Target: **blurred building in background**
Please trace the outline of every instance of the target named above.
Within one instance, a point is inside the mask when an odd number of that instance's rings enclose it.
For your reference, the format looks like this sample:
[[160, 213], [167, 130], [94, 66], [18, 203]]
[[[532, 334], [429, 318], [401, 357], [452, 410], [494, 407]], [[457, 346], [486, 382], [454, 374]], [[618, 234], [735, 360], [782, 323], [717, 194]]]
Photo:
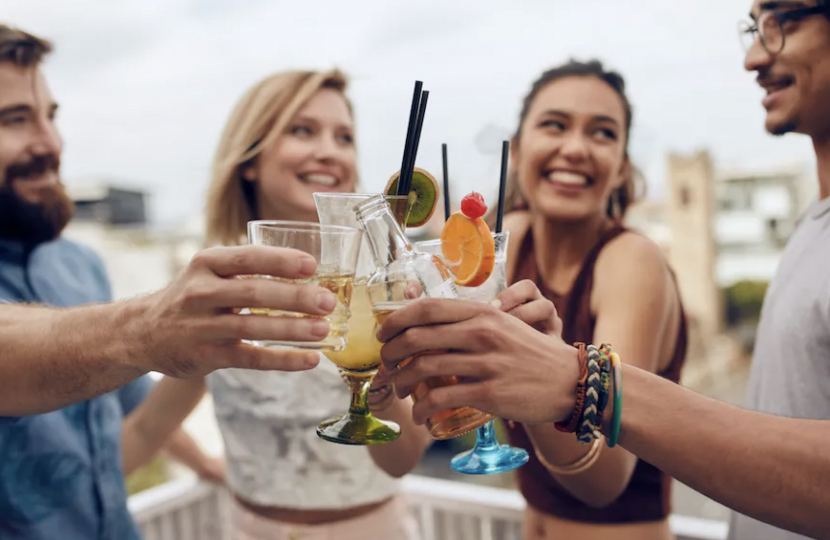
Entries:
[[119, 187], [117, 181], [103, 180], [78, 186], [69, 185], [68, 190], [76, 205], [75, 216], [65, 232], [67, 237], [95, 249], [107, 267], [115, 299], [128, 298], [164, 287], [188, 261], [201, 245], [201, 230], [196, 223], [161, 230], [154, 227], [148, 220], [149, 194], [139, 189]]
[[718, 390], [711, 387], [722, 382], [729, 373], [742, 383], [745, 376], [746, 356], [754, 338], [754, 330], [767, 284], [774, 274], [786, 243], [804, 211], [815, 197], [815, 181], [800, 167], [758, 170], [726, 170], [715, 167], [707, 150], [688, 155], [673, 154], [668, 156], [664, 200], [646, 200], [633, 207], [627, 220], [630, 226], [643, 232], [663, 247], [674, 270], [689, 321], [690, 333], [690, 358], [685, 380], [699, 390], [715, 394], [726, 392], [718, 398], [739, 402], [742, 391], [727, 384]]
[[714, 228], [714, 237], [719, 249], [716, 274], [719, 285], [728, 286], [742, 280], [757, 280], [768, 281], [773, 277], [787, 240], [794, 230], [800, 217], [812, 200], [814, 183], [798, 167], [771, 171], [724, 171], [719, 173], [715, 193], [717, 212]]

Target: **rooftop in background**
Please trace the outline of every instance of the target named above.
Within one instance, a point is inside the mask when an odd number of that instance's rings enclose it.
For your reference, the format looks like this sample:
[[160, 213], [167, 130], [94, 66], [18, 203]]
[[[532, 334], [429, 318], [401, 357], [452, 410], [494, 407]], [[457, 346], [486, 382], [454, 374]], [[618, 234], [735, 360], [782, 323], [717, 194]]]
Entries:
[[107, 182], [76, 184], [67, 184], [67, 191], [75, 203], [75, 220], [96, 222], [108, 225], [129, 226], [146, 226], [148, 222], [147, 211], [147, 205], [148, 193], [142, 190], [132, 188], [118, 187]]
[[719, 183], [724, 182], [737, 182], [758, 179], [802, 177], [806, 176], [808, 172], [803, 164], [791, 164], [789, 165], [782, 165], [775, 167], [736, 167], [716, 168], [714, 178], [715, 182]]

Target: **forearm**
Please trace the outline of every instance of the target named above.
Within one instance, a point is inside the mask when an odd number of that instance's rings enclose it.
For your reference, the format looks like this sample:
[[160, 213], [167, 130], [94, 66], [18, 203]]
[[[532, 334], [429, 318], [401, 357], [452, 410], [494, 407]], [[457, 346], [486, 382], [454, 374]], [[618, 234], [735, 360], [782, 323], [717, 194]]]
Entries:
[[137, 469], [150, 462], [162, 445], [154, 445], [144, 437], [141, 434], [137, 428], [134, 420], [129, 417], [125, 421], [122, 430], [122, 469], [125, 476], [130, 474]]
[[182, 380], [164, 377], [134, 411], [125, 418], [123, 429], [123, 458], [124, 468], [127, 473], [136, 468], [149, 462], [162, 448], [167, 447], [173, 457], [198, 472], [204, 463], [205, 457], [197, 445], [181, 428], [182, 423], [199, 403], [203, 396], [206, 388], [204, 379]]
[[205, 470], [209, 459], [198, 444], [181, 428], [177, 429], [163, 444], [143, 437], [131, 426], [126, 424], [123, 433], [122, 458], [124, 475], [127, 475], [150, 462], [162, 450], [166, 451], [173, 459], [189, 468], [201, 476]]
[[132, 342], [127, 335], [127, 328], [136, 317], [137, 307], [129, 301], [111, 304], [91, 305], [68, 309], [13, 305], [0, 305], [0, 416], [23, 416], [51, 411], [104, 394], [133, 380], [145, 373], [135, 362], [130, 350]]
[[[717, 501], [738, 511], [774, 525], [817, 538], [830, 538], [830, 492], [826, 488], [830, 483], [830, 422], [781, 418], [739, 409], [695, 394], [661, 378], [631, 367], [624, 367], [624, 382], [621, 444], [630, 451], [686, 484]], [[604, 430], [608, 433], [607, 421]]]
[[399, 438], [391, 443], [369, 446], [370, 454], [377, 465], [393, 477], [401, 477], [407, 474], [417, 466], [427, 448], [432, 444], [433, 440], [425, 426], [416, 425], [412, 420], [411, 401], [409, 397], [403, 400], [398, 399], [393, 396], [391, 404], [386, 409], [372, 412], [376, 417], [385, 420], [390, 420], [397, 423], [401, 429], [401, 434]]
[[172, 435], [163, 449], [175, 460], [189, 468], [197, 474], [201, 476], [206, 468], [206, 464], [209, 458], [195, 440], [187, 434], [183, 428], [179, 428]]
[[[589, 468], [583, 472], [571, 475], [553, 474], [559, 484], [579, 500], [592, 507], [601, 508], [615, 501], [625, 489], [629, 482], [637, 459], [622, 448], [606, 448], [603, 443], [598, 460]], [[587, 455], [591, 446], [578, 443], [574, 435], [559, 432], [550, 424], [524, 425], [536, 451], [548, 463], [560, 468], [574, 463]]]

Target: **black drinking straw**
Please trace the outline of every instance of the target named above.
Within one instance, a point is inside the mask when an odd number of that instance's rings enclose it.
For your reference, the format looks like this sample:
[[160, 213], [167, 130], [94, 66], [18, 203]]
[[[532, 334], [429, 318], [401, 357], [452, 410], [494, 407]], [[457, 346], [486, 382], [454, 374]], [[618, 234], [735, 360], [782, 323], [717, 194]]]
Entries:
[[403, 193], [408, 195], [411, 187], [411, 183], [420, 140], [426, 108], [428, 100], [429, 91], [424, 90], [421, 95], [417, 119], [410, 156], [410, 161], [406, 170], [406, 178], [405, 189]]
[[443, 142], [442, 147], [443, 182], [445, 216], [445, 220], [449, 218], [451, 212], [451, 208], [449, 188], [448, 168], [447, 149], [447, 144]]
[[504, 209], [506, 185], [506, 181], [509, 149], [509, 141], [505, 140], [502, 145], [501, 167], [500, 178], [498, 202], [496, 228], [496, 233], [501, 233], [502, 229]]
[[408, 195], [408, 189], [404, 190], [410, 186], [405, 186], [405, 179], [407, 175], [407, 169], [412, 160], [411, 156], [413, 148], [415, 132], [422, 90], [422, 81], [416, 81], [414, 88], [404, 150], [401, 169], [398, 181], [397, 195]]

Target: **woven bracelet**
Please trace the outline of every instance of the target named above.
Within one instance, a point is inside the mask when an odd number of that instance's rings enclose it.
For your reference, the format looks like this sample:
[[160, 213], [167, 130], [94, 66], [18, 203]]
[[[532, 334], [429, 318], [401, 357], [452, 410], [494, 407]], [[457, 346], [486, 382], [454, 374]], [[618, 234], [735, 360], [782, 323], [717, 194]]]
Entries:
[[555, 427], [558, 431], [566, 433], [575, 433], [579, 426], [583, 413], [586, 388], [586, 381], [588, 376], [586, 344], [577, 342], [573, 344], [578, 350], [579, 378], [577, 382], [576, 393], [576, 399], [574, 407], [568, 420], [563, 422], [559, 422], [555, 423]]
[[598, 406], [601, 387], [601, 381], [600, 356], [599, 351], [596, 346], [592, 345], [586, 346], [588, 358], [587, 364], [588, 368], [588, 376], [586, 384], [585, 399], [583, 414], [579, 430], [577, 434], [577, 440], [583, 444], [589, 444], [600, 437], [599, 426], [600, 419]]

